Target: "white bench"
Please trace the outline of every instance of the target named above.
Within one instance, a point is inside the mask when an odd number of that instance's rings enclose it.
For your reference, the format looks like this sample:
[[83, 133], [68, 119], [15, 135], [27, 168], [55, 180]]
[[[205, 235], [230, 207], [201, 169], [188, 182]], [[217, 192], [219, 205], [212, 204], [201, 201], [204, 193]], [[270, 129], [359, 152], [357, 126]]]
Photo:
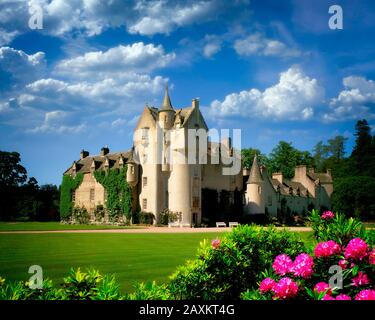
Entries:
[[236, 227], [240, 224], [238, 222], [229, 222], [229, 227]]
[[224, 222], [216, 222], [216, 227], [226, 227], [226, 223]]

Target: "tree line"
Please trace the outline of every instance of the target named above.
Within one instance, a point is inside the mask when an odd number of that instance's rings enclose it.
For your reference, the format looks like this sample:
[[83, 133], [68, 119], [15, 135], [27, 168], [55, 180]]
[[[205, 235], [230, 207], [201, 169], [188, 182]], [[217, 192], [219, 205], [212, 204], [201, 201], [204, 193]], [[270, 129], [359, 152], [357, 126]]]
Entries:
[[21, 158], [19, 152], [12, 152], [0, 151], [0, 193], [1, 197], [0, 212], [0, 220], [7, 221], [13, 220], [24, 221], [50, 221], [59, 220], [59, 190], [56, 185], [48, 184], [39, 186], [37, 180], [33, 177], [28, 178], [27, 171], [21, 164]]
[[351, 216], [361, 217], [363, 219], [375, 219], [375, 135], [371, 135], [371, 129], [366, 119], [357, 121], [355, 128], [355, 144], [350, 154], [346, 152], [346, 143], [348, 139], [341, 135], [339, 135], [326, 141], [318, 141], [311, 152], [298, 150], [290, 142], [280, 141], [268, 156], [264, 154], [258, 149], [251, 148], [242, 150], [242, 159], [244, 167], [250, 168], [255, 154], [257, 154], [258, 160], [261, 164], [265, 165], [270, 173], [277, 172], [282, 172], [286, 179], [293, 179], [295, 166], [303, 164], [315, 169], [316, 172], [324, 172], [328, 169], [332, 170], [334, 191], [332, 197], [332, 206], [333, 210], [341, 212]]

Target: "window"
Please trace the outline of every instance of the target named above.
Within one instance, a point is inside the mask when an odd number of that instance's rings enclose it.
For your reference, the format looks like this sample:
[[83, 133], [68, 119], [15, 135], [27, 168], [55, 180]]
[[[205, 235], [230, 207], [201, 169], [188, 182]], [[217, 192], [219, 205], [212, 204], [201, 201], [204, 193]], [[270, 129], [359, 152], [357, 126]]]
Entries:
[[268, 206], [272, 206], [272, 196], [268, 196]]
[[262, 190], [261, 186], [258, 186], [258, 193], [261, 194]]
[[147, 177], [143, 177], [143, 187], [146, 187], [147, 185]]
[[95, 199], [95, 189], [90, 189], [90, 201], [94, 201]]
[[142, 141], [144, 142], [148, 142], [148, 128], [142, 128]]
[[135, 169], [134, 165], [131, 165], [131, 174], [134, 174], [135, 173]]
[[76, 198], [76, 194], [75, 190], [73, 190], [71, 196], [73, 204], [74, 202], [75, 204]]
[[195, 208], [199, 208], [199, 206], [200, 198], [196, 196], [194, 196], [193, 199], [193, 207]]
[[143, 210], [147, 210], [147, 199], [143, 198], [145, 199], [142, 199], [142, 208]]

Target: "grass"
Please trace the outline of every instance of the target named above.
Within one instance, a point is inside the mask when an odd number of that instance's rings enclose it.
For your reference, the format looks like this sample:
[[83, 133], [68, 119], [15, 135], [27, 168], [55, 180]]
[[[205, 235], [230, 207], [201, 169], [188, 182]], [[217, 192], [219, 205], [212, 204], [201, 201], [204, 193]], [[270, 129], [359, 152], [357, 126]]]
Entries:
[[126, 226], [99, 225], [78, 225], [62, 224], [59, 222], [0, 222], [0, 232], [3, 231], [40, 231], [63, 230], [91, 230], [114, 229], [140, 228], [142, 227]]
[[[94, 267], [104, 274], [115, 274], [122, 291], [133, 291], [133, 283], [139, 281], [145, 282], [154, 280], [160, 283], [168, 281], [168, 276], [174, 272], [177, 266], [182, 264], [188, 259], [194, 258], [199, 243], [205, 239], [209, 240], [219, 237], [221, 233], [175, 233], [167, 234], [145, 233], [136, 234], [116, 233], [102, 234], [96, 233], [34, 234], [0, 234], [0, 275], [10, 280], [27, 280], [30, 276], [27, 271], [30, 266], [36, 264], [42, 266], [45, 278], [51, 278], [56, 285], [61, 283], [71, 267], [78, 268]], [[311, 232], [300, 232], [301, 239], [307, 244], [311, 244], [313, 240]]]
[[45, 278], [51, 278], [56, 285], [60, 283], [71, 267], [94, 267], [104, 274], [115, 274], [121, 286], [122, 291], [132, 290], [132, 284], [136, 281], [150, 281], [165, 282], [178, 265], [183, 264], [186, 259], [193, 258], [200, 241], [217, 237], [216, 233], [193, 233], [163, 234], [146, 233], [140, 234], [110, 234], [86, 233], [70, 234], [0, 234], [0, 275], [10, 280], [27, 280], [30, 276], [27, 271], [30, 266], [36, 264], [42, 266]]

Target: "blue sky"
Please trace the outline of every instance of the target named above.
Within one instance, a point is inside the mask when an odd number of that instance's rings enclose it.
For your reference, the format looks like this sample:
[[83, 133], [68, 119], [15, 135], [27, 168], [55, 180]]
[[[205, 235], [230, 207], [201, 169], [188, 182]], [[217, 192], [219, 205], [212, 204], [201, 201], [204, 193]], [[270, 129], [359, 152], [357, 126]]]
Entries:
[[[192, 98], [199, 97], [201, 108], [210, 128], [242, 128], [242, 147], [257, 147], [267, 154], [281, 140], [291, 141], [298, 148], [311, 151], [316, 142], [341, 134], [349, 138], [347, 150], [353, 145], [353, 130], [356, 120], [366, 118], [373, 127], [375, 123], [375, 1], [286, 0], [274, 1], [269, 0], [133, 1], [114, 0], [110, 2], [91, 0], [0, 0], [0, 150], [19, 151], [30, 176], [35, 176], [40, 183], [60, 183], [62, 174], [71, 163], [78, 158], [82, 147], [96, 155], [102, 146], [108, 145], [112, 151], [127, 150], [131, 145], [134, 125], [145, 104], [159, 106], [162, 99], [164, 86], [168, 80], [173, 105], [177, 108], [189, 106]], [[328, 9], [333, 3], [343, 8], [343, 30], [331, 30], [328, 26], [329, 14]], [[29, 9], [35, 10], [36, 5], [43, 11], [43, 30], [31, 30], [28, 26], [30, 15]]]

